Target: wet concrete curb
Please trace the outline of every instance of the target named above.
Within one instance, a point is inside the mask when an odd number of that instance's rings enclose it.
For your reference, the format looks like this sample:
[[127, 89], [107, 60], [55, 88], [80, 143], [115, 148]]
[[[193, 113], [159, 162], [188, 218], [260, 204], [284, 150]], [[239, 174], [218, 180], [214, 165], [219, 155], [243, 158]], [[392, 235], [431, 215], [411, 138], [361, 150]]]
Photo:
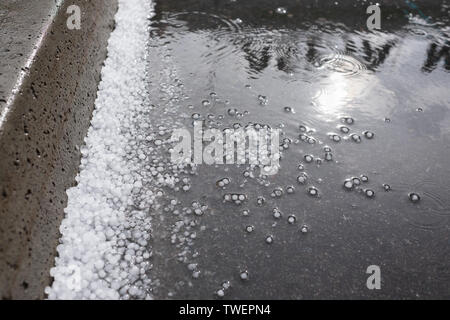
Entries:
[[[74, 184], [80, 160], [79, 149], [86, 134], [93, 109], [102, 66], [107, 53], [107, 41], [114, 26], [114, 16], [117, 10], [117, 0], [70, 0], [15, 1], [7, 0], [0, 4], [0, 217], [0, 299], [44, 299], [44, 289], [51, 281], [49, 270], [53, 264], [59, 237], [59, 228], [67, 201], [65, 190]], [[79, 6], [82, 14], [80, 30], [70, 30], [67, 26], [67, 8], [74, 4]]]

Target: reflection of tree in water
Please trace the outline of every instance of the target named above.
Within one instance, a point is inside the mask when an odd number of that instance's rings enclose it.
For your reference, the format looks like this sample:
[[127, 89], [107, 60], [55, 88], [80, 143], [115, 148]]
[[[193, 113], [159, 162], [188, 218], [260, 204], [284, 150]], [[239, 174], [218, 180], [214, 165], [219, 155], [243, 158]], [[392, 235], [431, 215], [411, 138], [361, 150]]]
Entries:
[[[376, 69], [384, 63], [386, 59], [389, 55], [391, 50], [396, 44], [396, 42], [392, 40], [387, 40], [386, 43], [380, 46], [373, 47], [373, 45], [366, 39], [362, 40], [361, 48], [354, 40], [350, 39], [346, 41], [345, 48], [345, 53], [353, 55], [358, 57], [359, 56], [365, 60], [365, 64], [367, 69], [375, 71]], [[317, 49], [316, 40], [308, 40], [307, 43], [306, 60], [311, 63], [317, 60], [320, 56], [320, 50]]]
[[[303, 67], [302, 62], [314, 63], [323, 54], [329, 53], [324, 50], [320, 27], [318, 32], [312, 31], [303, 25], [304, 21], [293, 19], [288, 20], [290, 24], [281, 24], [280, 20], [272, 19], [272, 24], [267, 24], [266, 10], [260, 12], [264, 19], [260, 21], [253, 15], [250, 25], [241, 24], [239, 27], [226, 17], [231, 15], [230, 13], [238, 9], [233, 5], [233, 10], [229, 12], [230, 8], [221, 1], [217, 0], [207, 5], [203, 0], [195, 0], [202, 10], [191, 14], [185, 12], [177, 18], [186, 28], [187, 32], [203, 32], [211, 36], [212, 41], [226, 41], [237, 50], [242, 52], [245, 59], [248, 63], [248, 72], [254, 75], [262, 72], [270, 66], [273, 60], [277, 69], [290, 74]], [[354, 33], [352, 26], [347, 26], [347, 32], [343, 37], [353, 37], [353, 39], [346, 39], [341, 52], [359, 58], [364, 63], [368, 70], [376, 71], [384, 63], [391, 53], [392, 49], [397, 45], [397, 40], [389, 39], [378, 39], [374, 41], [369, 40], [362, 34]], [[425, 61], [421, 70], [427, 73], [433, 72], [443, 60], [444, 70], [450, 71], [450, 43], [440, 44], [431, 42], [425, 55]], [[153, 19], [156, 30], [152, 31], [152, 36], [166, 37], [181, 30], [171, 30], [170, 16], [178, 15], [178, 12], [160, 10], [161, 3], [157, 1], [156, 15]], [[223, 15], [219, 13], [209, 14], [210, 5], [228, 13]], [[394, 27], [389, 34], [402, 38], [401, 34], [396, 34]], [[283, 36], [276, 32], [270, 34], [271, 30], [283, 30]], [[240, 16], [245, 17], [245, 10], [239, 12]], [[260, 35], [259, 30], [270, 31]], [[307, 41], [300, 43], [306, 34]], [[329, 29], [324, 32], [332, 35]], [[165, 1], [163, 5], [169, 5]], [[310, 21], [309, 25], [315, 23]], [[175, 5], [169, 0], [170, 4]]]
[[365, 59], [367, 62], [367, 68], [371, 70], [376, 70], [379, 66], [383, 64], [388, 56], [391, 50], [395, 45], [394, 41], [390, 40], [386, 43], [380, 47], [373, 50], [369, 41], [365, 40], [363, 42], [363, 50], [365, 54]]
[[435, 70], [440, 60], [443, 59], [444, 63], [444, 68], [448, 71], [450, 71], [450, 43], [448, 42], [440, 48], [437, 43], [432, 42], [429, 46], [427, 53], [427, 57], [422, 68], [422, 71], [429, 73]]
[[269, 46], [265, 46], [256, 48], [253, 46], [251, 42], [246, 42], [241, 48], [245, 53], [245, 59], [248, 61], [250, 70], [254, 71], [257, 73], [261, 72], [268, 67], [271, 57], [271, 49]]
[[[278, 70], [289, 73], [294, 71], [298, 67], [299, 59], [304, 58], [311, 64], [315, 62], [321, 55], [321, 47], [318, 43], [318, 39], [310, 39], [306, 41], [306, 52], [299, 57], [300, 48], [295, 45], [295, 39], [290, 43], [276, 43], [275, 45], [258, 48], [248, 43], [241, 48], [246, 53], [245, 57], [249, 64], [250, 69], [257, 72], [261, 72], [268, 67], [272, 58], [276, 60], [276, 65]], [[360, 45], [356, 44], [353, 40], [347, 40], [345, 47], [345, 53], [351, 54], [364, 60], [367, 69], [375, 71], [384, 63], [390, 54], [393, 48], [397, 45], [397, 41], [390, 39], [381, 45], [375, 45], [365, 38]], [[429, 73], [435, 70], [442, 59], [443, 61], [443, 68], [450, 72], [450, 45], [447, 43], [440, 47], [434, 42], [430, 44], [425, 56], [426, 60], [421, 71]]]
[[241, 47], [245, 54], [245, 59], [248, 61], [250, 70], [257, 73], [261, 72], [269, 66], [271, 59], [274, 59], [276, 63], [277, 69], [284, 72], [289, 73], [294, 71], [297, 64], [297, 54], [298, 50], [291, 43], [278, 44], [270, 46], [264, 46], [256, 50], [252, 45], [248, 43]]

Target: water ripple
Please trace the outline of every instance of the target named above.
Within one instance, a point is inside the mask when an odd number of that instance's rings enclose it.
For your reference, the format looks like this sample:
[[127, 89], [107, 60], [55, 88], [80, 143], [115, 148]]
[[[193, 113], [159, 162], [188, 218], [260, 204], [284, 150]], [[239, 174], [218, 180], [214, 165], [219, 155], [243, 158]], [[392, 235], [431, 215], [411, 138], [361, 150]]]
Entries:
[[334, 53], [330, 54], [324, 55], [318, 57], [314, 62], [314, 66], [319, 70], [324, 70], [336, 72], [343, 75], [348, 76], [353, 76], [361, 73], [367, 69], [366, 65], [354, 57], [343, 53]]

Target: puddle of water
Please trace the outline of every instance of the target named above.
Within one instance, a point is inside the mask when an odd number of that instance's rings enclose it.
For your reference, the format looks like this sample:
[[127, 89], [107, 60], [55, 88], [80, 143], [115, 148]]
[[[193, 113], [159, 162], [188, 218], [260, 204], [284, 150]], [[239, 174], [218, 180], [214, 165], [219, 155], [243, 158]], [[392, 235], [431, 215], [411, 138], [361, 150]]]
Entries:
[[[271, 1], [197, 1], [182, 5], [176, 1], [156, 1], [148, 51], [148, 108], [135, 122], [142, 136], [152, 136], [141, 151], [146, 154], [141, 170], [146, 177], [144, 185], [163, 194], [159, 209], [153, 212], [153, 247], [152, 292], [156, 298], [323, 298], [374, 297], [366, 287], [366, 268], [373, 264], [380, 265], [383, 273], [383, 288], [376, 297], [448, 297], [447, 281], [450, 277], [449, 226], [450, 202], [447, 198], [450, 175], [450, 118], [448, 112], [450, 96], [449, 20], [442, 12], [449, 9], [442, 3], [430, 5], [433, 24], [417, 23], [421, 17], [405, 17], [403, 11], [390, 8], [384, 10], [391, 18], [380, 32], [368, 32], [365, 27], [364, 4], [357, 3], [355, 7], [305, 10], [292, 0], [278, 4]], [[176, 167], [170, 163], [169, 138], [173, 129], [184, 127], [192, 131], [193, 119], [205, 120], [205, 125], [222, 129], [255, 122], [282, 129], [284, 149], [280, 172], [273, 176], [261, 176], [259, 170], [246, 165], [207, 165]], [[234, 196], [240, 201], [223, 201]]]

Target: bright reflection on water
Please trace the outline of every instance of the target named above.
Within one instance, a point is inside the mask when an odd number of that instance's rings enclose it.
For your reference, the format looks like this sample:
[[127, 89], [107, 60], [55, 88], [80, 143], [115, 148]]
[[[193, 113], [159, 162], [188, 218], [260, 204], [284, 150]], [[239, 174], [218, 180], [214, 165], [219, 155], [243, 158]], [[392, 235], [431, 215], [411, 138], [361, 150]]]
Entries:
[[[280, 173], [267, 179], [249, 178], [248, 167], [200, 166], [197, 175], [191, 177], [189, 192], [181, 193], [166, 189], [168, 200], [175, 198], [186, 206], [197, 200], [208, 205], [208, 212], [196, 220], [205, 229], [200, 229], [193, 244], [170, 243], [173, 227], [181, 218], [156, 214], [154, 247], [156, 252], [153, 273], [156, 297], [212, 298], [217, 291], [229, 298], [418, 297], [448, 297], [449, 263], [450, 121], [450, 29], [447, 4], [439, 1], [423, 2], [421, 9], [433, 18], [427, 21], [402, 1], [398, 1], [399, 6], [382, 6], [382, 29], [371, 33], [366, 26], [365, 3], [356, 1], [316, 6], [314, 1], [156, 1], [156, 14], [150, 34], [149, 59], [149, 103], [155, 106], [146, 119], [153, 126], [191, 126], [193, 117], [207, 120], [207, 125], [223, 129], [234, 124], [262, 123], [282, 129], [290, 143], [285, 152]], [[378, 293], [369, 292], [365, 286], [365, 269], [372, 264], [381, 265], [385, 289]], [[223, 203], [223, 194], [232, 192], [245, 193], [249, 200], [247, 204], [237, 207]], [[224, 191], [215, 187], [224, 177], [230, 180]], [[278, 197], [270, 197], [278, 186], [285, 191]], [[296, 179], [302, 171], [306, 172], [304, 186]], [[410, 193], [420, 194], [420, 201], [412, 201]], [[304, 163], [305, 155], [313, 155], [312, 163]], [[221, 288], [223, 281], [230, 281], [231, 288]], [[316, 188], [320, 196], [307, 195]], [[187, 267], [197, 262], [199, 270]]]

